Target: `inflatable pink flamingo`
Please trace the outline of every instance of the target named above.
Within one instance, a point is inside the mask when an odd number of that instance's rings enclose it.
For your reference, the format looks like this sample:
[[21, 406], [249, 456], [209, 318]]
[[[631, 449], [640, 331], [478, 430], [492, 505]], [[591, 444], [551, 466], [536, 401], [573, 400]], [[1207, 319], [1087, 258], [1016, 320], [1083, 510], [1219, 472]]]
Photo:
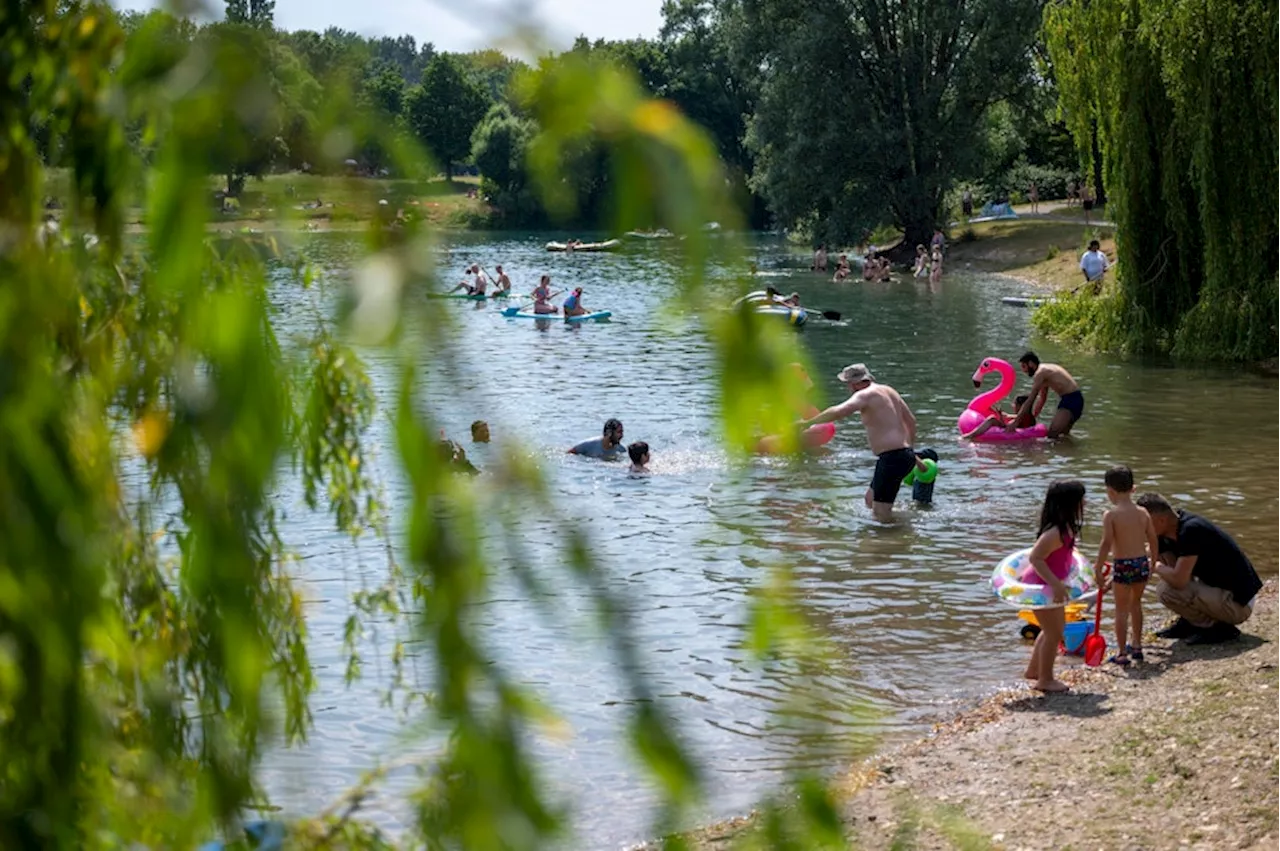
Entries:
[[[975, 388], [980, 388], [985, 375], [991, 372], [999, 372], [1000, 382], [996, 388], [979, 395], [971, 401], [958, 420], [958, 427], [961, 434], [968, 434], [981, 425], [986, 418], [995, 413], [992, 406], [1008, 397], [1016, 382], [1015, 369], [1007, 361], [989, 356], [982, 361], [972, 377]], [[1047, 426], [1038, 423], [1034, 426], [1007, 432], [1004, 428], [996, 427], [973, 439], [980, 442], [1003, 442], [1029, 440], [1047, 437]]]

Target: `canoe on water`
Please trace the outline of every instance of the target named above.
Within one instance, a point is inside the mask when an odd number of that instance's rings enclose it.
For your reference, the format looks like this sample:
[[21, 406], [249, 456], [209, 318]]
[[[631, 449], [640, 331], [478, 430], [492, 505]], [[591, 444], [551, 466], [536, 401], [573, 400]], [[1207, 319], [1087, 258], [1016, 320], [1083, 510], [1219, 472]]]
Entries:
[[509, 298], [509, 292], [503, 291], [497, 293], [485, 294], [471, 294], [463, 292], [451, 293], [429, 293], [427, 297], [431, 298], [448, 299], [456, 299], [478, 301], [483, 301], [489, 299], [504, 299]]
[[1049, 296], [1021, 296], [1019, 297], [1005, 297], [1001, 299], [1003, 304], [1010, 306], [1029, 308], [1038, 307], [1045, 304], [1055, 303], [1056, 298]]
[[561, 313], [547, 314], [538, 314], [531, 311], [520, 310], [515, 312], [503, 311], [503, 315], [507, 318], [529, 319], [543, 321], [558, 321], [570, 323], [593, 321], [605, 321], [611, 317], [611, 311], [606, 310], [594, 311], [584, 314], [572, 316], [565, 316]]
[[[622, 245], [621, 241], [617, 239], [612, 239], [604, 242], [594, 243], [586, 243], [573, 247], [572, 252], [604, 252], [616, 250]], [[566, 252], [570, 250], [566, 243], [552, 241], [546, 244], [546, 250], [552, 252]]]

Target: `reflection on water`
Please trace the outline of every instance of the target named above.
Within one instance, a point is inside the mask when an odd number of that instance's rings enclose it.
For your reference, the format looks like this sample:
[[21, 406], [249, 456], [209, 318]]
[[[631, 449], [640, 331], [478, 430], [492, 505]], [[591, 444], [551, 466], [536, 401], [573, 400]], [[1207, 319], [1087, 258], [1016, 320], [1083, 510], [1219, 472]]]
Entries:
[[[1277, 388], [1275, 380], [1228, 370], [1193, 370], [1075, 353], [1032, 340], [1043, 360], [1062, 362], [1078, 377], [1087, 399], [1086, 412], [1070, 440], [1054, 445], [971, 445], [957, 441], [955, 419], [973, 393], [969, 376], [987, 354], [1014, 360], [1029, 344], [1026, 312], [999, 303], [1018, 289], [1010, 280], [950, 272], [942, 285], [835, 283], [807, 272], [778, 242], [756, 244], [757, 261], [775, 287], [800, 290], [806, 303], [845, 314], [842, 323], [812, 322], [802, 333], [815, 365], [814, 381], [830, 402], [839, 367], [860, 360], [903, 394], [919, 418], [919, 446], [936, 448], [942, 464], [932, 509], [907, 509], [891, 527], [875, 523], [861, 502], [874, 462], [858, 424], [841, 422], [829, 453], [797, 462], [771, 458], [736, 467], [718, 447], [712, 348], [695, 325], [662, 309], [676, 284], [669, 250], [646, 244], [616, 255], [547, 255], [539, 238], [474, 237], [452, 245], [445, 267], [502, 262], [525, 293], [546, 270], [556, 286], [582, 284], [586, 304], [615, 311], [611, 325], [566, 326], [505, 320], [490, 306], [459, 303], [453, 349], [462, 366], [425, 389], [449, 435], [463, 438], [472, 419], [488, 419], [496, 441], [513, 441], [545, 466], [554, 497], [586, 527], [614, 592], [633, 607], [646, 673], [708, 769], [711, 815], [744, 810], [796, 760], [835, 767], [873, 740], [913, 735], [960, 702], [1015, 680], [1026, 658], [1012, 611], [991, 598], [986, 577], [1003, 554], [1030, 545], [1043, 491], [1054, 478], [1079, 477], [1090, 487], [1083, 550], [1091, 556], [1099, 540], [1103, 471], [1117, 462], [1132, 466], [1141, 490], [1154, 489], [1219, 523], [1239, 539], [1264, 575], [1277, 572]], [[493, 601], [477, 611], [499, 664], [545, 696], [570, 724], [571, 737], [537, 742], [551, 787], [573, 803], [580, 846], [613, 847], [643, 836], [650, 802], [621, 738], [625, 693], [604, 650], [589, 640], [590, 605], [576, 590], [554, 589], [550, 610], [531, 603], [500, 563]], [[366, 667], [373, 682], [344, 689], [341, 639], [349, 592], [378, 578], [379, 557], [326, 532], [326, 521], [295, 506], [286, 539], [306, 541], [302, 575], [310, 594], [311, 646], [320, 677], [315, 733], [305, 748], [275, 755], [263, 774], [283, 805], [306, 813], [329, 801], [377, 761], [431, 745], [405, 735], [393, 711], [378, 706], [376, 661]], [[779, 561], [793, 564], [808, 615], [833, 644], [835, 661], [811, 676], [818, 688], [800, 704], [788, 704], [788, 689], [802, 674], [793, 663], [754, 664], [741, 644], [750, 594]], [[623, 419], [628, 439], [650, 442], [654, 476], [629, 478], [624, 466], [566, 456], [563, 449], [598, 432], [611, 415]], [[534, 562], [552, 575], [560, 557], [558, 531], [524, 517], [518, 531]], [[399, 794], [417, 782], [410, 771], [394, 772], [375, 815], [394, 827], [406, 816]], [[309, 248], [333, 275], [341, 276], [353, 244], [327, 235]], [[410, 657], [420, 685], [429, 685], [428, 653]], [[385, 401], [393, 394], [377, 355], [371, 371]], [[469, 456], [482, 469], [496, 447], [467, 444]], [[384, 457], [392, 509], [402, 504], [400, 485]], [[389, 457], [393, 442], [381, 418], [374, 439]]]

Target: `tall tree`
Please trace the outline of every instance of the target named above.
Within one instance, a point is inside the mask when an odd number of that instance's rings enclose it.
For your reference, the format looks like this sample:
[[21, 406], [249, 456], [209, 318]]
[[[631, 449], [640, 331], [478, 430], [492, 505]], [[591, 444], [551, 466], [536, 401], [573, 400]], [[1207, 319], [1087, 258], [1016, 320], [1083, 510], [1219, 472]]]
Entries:
[[452, 179], [453, 165], [470, 155], [473, 131], [489, 106], [488, 96], [465, 72], [455, 57], [440, 53], [428, 65], [420, 85], [411, 89], [406, 98], [405, 109], [410, 128], [443, 168], [448, 179]]
[[248, 24], [262, 29], [271, 29], [274, 24], [274, 12], [275, 0], [226, 0], [226, 21], [230, 23]]
[[943, 196], [957, 172], [969, 165], [985, 110], [1030, 81], [1030, 52], [1040, 18], [1037, 0], [920, 0], [906, 4], [893, 0], [731, 0], [735, 52], [744, 70], [753, 68], [762, 80], [761, 96], [747, 137], [757, 156], [755, 179], [784, 225], [812, 222], [821, 237], [852, 240], [887, 217], [904, 230], [906, 246], [926, 241], [941, 219]]
[[1119, 225], [1119, 291], [1081, 309], [1101, 311], [1076, 324], [1099, 345], [1142, 350], [1167, 350], [1198, 357], [1245, 359], [1275, 356], [1277, 299], [1277, 199], [1277, 7], [1265, 0], [1058, 0], [1045, 9], [1045, 30], [1056, 73], [1061, 106], [1088, 171], [1104, 173], [1111, 196], [1109, 211]]

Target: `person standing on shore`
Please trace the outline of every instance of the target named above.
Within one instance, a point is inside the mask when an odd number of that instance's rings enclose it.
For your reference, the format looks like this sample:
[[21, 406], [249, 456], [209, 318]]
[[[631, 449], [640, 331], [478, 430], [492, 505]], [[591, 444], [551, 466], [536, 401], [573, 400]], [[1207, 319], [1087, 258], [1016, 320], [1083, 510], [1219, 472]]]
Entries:
[[1028, 197], [1031, 207], [1031, 211], [1034, 215], [1038, 213], [1038, 200], [1039, 202], [1038, 190], [1035, 182], [1031, 181], [1029, 186]]
[[1160, 580], [1157, 590], [1160, 603], [1180, 616], [1171, 626], [1156, 633], [1161, 638], [1183, 638], [1190, 644], [1210, 644], [1233, 640], [1241, 634], [1237, 625], [1251, 618], [1253, 601], [1263, 585], [1250, 561], [1233, 538], [1207, 519], [1183, 510], [1175, 511], [1164, 497], [1156, 493], [1145, 493], [1135, 501], [1150, 515], [1159, 542], [1160, 556], [1152, 571]]
[[[1103, 536], [1094, 565], [1094, 576], [1100, 576], [1103, 565], [1108, 556], [1112, 557], [1113, 570], [1111, 579], [1116, 607], [1115, 624], [1118, 652], [1108, 661], [1123, 666], [1144, 659], [1142, 647], [1143, 623], [1142, 596], [1159, 550], [1154, 525], [1148, 512], [1133, 502], [1131, 496], [1134, 486], [1132, 471], [1123, 465], [1109, 469], [1103, 478], [1107, 496], [1113, 507], [1103, 513]], [[1134, 644], [1128, 642], [1130, 625]]]
[[1037, 636], [1024, 678], [1034, 681], [1033, 688], [1046, 693], [1068, 692], [1070, 687], [1055, 678], [1054, 671], [1059, 646], [1065, 634], [1065, 605], [1070, 595], [1064, 581], [1071, 573], [1074, 545], [1083, 521], [1085, 487], [1080, 481], [1058, 481], [1050, 485], [1042, 507], [1038, 537], [1028, 557], [1032, 567], [1022, 578], [1023, 582], [1046, 585], [1052, 592], [1053, 605], [1033, 610], [1042, 631]]
[[1094, 284], [1093, 288], [1095, 293], [1100, 290], [1106, 272], [1111, 266], [1106, 256], [1100, 249], [1100, 242], [1096, 239], [1089, 242], [1087, 251], [1081, 257], [1079, 266], [1085, 278], [1085, 282]]
[[847, 400], [798, 423], [801, 428], [835, 421], [859, 413], [866, 432], [868, 442], [877, 459], [871, 483], [865, 494], [865, 503], [879, 521], [889, 521], [892, 517], [892, 507], [905, 476], [915, 467], [923, 470], [925, 466], [917, 457], [913, 449], [916, 433], [916, 418], [895, 389], [887, 385], [877, 384], [864, 363], [848, 365], [838, 373], [837, 378], [846, 384], [851, 394]]
[[972, 218], [973, 208], [973, 196], [971, 190], [967, 188], [963, 191], [961, 199], [962, 201], [962, 211], [966, 219]]

